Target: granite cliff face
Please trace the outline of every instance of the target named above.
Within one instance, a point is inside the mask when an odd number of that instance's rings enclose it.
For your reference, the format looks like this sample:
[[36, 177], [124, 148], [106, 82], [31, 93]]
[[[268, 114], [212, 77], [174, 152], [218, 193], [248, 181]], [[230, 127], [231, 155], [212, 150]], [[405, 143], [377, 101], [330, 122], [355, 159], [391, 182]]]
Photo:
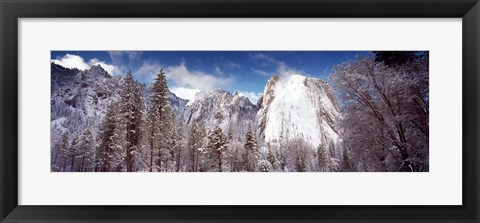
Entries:
[[300, 138], [315, 147], [321, 144], [337, 143], [338, 133], [336, 129], [336, 121], [340, 116], [338, 104], [328, 84], [321, 79], [305, 77], [300, 75], [292, 75], [290, 76], [281, 78], [277, 76], [273, 77], [267, 82], [261, 104], [261, 108], [258, 112], [257, 119], [259, 134], [264, 139], [266, 143], [277, 143], [281, 140], [286, 141], [296, 138]]
[[209, 92], [199, 92], [192, 101], [191, 101], [185, 106], [187, 107], [184, 115], [186, 123], [190, 123], [194, 120], [207, 129], [213, 129], [214, 126], [218, 125], [226, 132], [230, 129], [241, 135], [245, 135], [248, 126], [255, 127], [255, 119], [257, 111], [258, 111], [257, 106], [250, 102], [248, 98], [244, 96], [240, 96], [237, 91], [232, 94], [222, 89]]

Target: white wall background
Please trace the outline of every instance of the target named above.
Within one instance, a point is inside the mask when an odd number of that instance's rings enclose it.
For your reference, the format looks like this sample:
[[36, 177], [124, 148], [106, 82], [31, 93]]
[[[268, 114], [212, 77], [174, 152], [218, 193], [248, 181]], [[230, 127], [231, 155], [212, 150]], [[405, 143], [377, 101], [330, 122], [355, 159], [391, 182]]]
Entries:
[[[251, 204], [386, 205], [447, 205], [462, 205], [461, 155], [462, 143], [462, 66], [462, 50], [461, 19], [19, 19], [19, 205], [144, 205], [217, 204]], [[426, 173], [50, 173], [50, 50], [430, 50], [430, 172]]]

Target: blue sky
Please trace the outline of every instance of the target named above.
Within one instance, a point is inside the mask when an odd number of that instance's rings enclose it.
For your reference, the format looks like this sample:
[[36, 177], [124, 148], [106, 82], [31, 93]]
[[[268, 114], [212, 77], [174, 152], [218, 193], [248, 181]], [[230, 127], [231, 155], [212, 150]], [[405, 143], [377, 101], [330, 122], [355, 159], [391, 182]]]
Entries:
[[333, 66], [346, 61], [354, 59], [357, 54], [366, 54], [366, 51], [51, 51], [51, 61], [69, 68], [75, 67], [81, 70], [89, 69], [90, 66], [99, 64], [112, 75], [117, 76], [125, 75], [130, 70], [138, 81], [144, 83], [150, 83], [161, 68], [165, 70], [169, 88], [180, 97], [190, 99], [199, 91], [208, 91], [223, 88], [233, 93], [236, 89], [242, 95], [248, 96], [254, 104], [263, 91], [267, 80], [273, 75], [280, 75], [299, 74], [307, 76], [321, 78], [327, 80]]

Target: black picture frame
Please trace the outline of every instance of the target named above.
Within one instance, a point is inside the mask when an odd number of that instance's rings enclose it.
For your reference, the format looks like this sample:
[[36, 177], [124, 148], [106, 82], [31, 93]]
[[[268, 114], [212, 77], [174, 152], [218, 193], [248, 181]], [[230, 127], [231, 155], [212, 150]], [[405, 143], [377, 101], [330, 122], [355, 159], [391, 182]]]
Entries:
[[[1, 25], [0, 30], [1, 41], [0, 60], [1, 73], [0, 78], [0, 155], [0, 222], [185, 222], [189, 221], [204, 222], [388, 222], [479, 222], [479, 168], [479, 114], [478, 101], [479, 97], [480, 27], [480, 5], [477, 0], [304, 0], [195, 0], [122, 0], [116, 1], [102, 0], [98, 1], [90, 0], [0, 0]], [[462, 18], [463, 72], [462, 76], [463, 114], [463, 187], [463, 205], [459, 206], [32, 206], [18, 205], [18, 97], [18, 18], [74, 18], [76, 17], [100, 18], [166, 17], [210, 17], [215, 18], [238, 17], [250, 17], [267, 18], [286, 17], [381, 18]]]

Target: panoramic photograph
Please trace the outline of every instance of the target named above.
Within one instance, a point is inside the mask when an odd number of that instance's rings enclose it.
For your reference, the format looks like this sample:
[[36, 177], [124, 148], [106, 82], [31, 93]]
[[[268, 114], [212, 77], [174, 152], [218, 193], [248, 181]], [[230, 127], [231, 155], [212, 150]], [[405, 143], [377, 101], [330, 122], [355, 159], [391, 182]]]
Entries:
[[50, 123], [51, 172], [429, 172], [429, 51], [51, 51], [51, 119]]

